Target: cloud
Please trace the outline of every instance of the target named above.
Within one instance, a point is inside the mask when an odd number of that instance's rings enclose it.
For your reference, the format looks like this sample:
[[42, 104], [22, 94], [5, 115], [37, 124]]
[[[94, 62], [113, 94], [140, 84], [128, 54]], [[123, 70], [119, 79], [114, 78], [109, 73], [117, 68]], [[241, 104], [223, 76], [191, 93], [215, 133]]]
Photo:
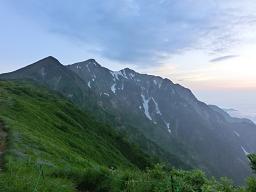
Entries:
[[235, 58], [240, 56], [237, 55], [225, 55], [227, 56], [218, 57], [211, 60], [209, 61], [212, 62], [218, 62], [230, 59]]
[[157, 1], [153, 0], [110, 0], [106, 1], [98, 0], [79, 0], [75, 1], [63, 0], [50, 0], [38, 1], [28, 0], [24, 1], [14, 0], [5, 0], [21, 14], [24, 15], [45, 27], [51, 32], [63, 35], [69, 38], [73, 41], [77, 41], [87, 46], [89, 50], [103, 57], [117, 61], [147, 65], [157, 64], [171, 54], [182, 53], [183, 50], [190, 49], [205, 49], [211, 52], [218, 53], [233, 46], [233, 44], [240, 41], [240, 37], [236, 34], [241, 34], [241, 29], [251, 29], [250, 26], [254, 25], [256, 9], [255, 5], [249, 0], [229, 0], [225, 1], [219, 0], [199, 0], [195, 1], [191, 0], [161, 0]]

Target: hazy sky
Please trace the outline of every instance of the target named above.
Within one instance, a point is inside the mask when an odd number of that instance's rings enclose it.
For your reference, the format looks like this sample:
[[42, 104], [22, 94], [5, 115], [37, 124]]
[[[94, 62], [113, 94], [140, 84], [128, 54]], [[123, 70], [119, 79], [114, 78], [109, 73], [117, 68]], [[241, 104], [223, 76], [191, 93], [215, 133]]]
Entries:
[[255, 114], [256, 110], [256, 7], [255, 0], [140, 0], [47, 0], [0, 0], [0, 73], [14, 70], [49, 55], [53, 55], [64, 64], [72, 63], [90, 58], [94, 58], [103, 65], [111, 69], [116, 70], [126, 67], [130, 67], [140, 72], [154, 74], [169, 78], [175, 82], [190, 87], [201, 100], [228, 108], [236, 108], [246, 113]]

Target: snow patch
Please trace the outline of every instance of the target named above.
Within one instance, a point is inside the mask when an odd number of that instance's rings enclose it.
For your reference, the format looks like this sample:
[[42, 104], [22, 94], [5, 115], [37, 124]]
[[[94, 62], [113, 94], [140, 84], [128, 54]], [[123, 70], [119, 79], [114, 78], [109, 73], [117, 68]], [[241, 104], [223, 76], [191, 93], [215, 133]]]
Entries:
[[89, 64], [94, 64], [92, 65], [97, 66], [96, 62], [93, 60], [89, 61]]
[[108, 93], [104, 93], [104, 95], [109, 96], [109, 94]]
[[132, 79], [136, 76], [135, 75], [134, 73], [130, 73], [129, 75]]
[[156, 112], [157, 114], [162, 115], [162, 114], [159, 108], [158, 104], [153, 97], [152, 100], [155, 104], [156, 110]]
[[114, 79], [114, 81], [117, 80], [121, 80], [119, 78], [120, 76], [124, 78], [128, 79], [124, 71], [110, 71], [110, 73]]
[[91, 88], [91, 82], [89, 81], [87, 85], [88, 85], [89, 88]]
[[122, 76], [122, 73], [119, 71], [110, 71], [110, 72], [113, 77], [115, 82], [116, 79], [119, 80], [119, 76]]
[[151, 98], [147, 99], [146, 99], [144, 95], [141, 94], [141, 95], [143, 102], [144, 112], [146, 116], [149, 120], [153, 120], [152, 119], [149, 113], [149, 105], [148, 105]]
[[125, 70], [123, 70], [121, 71], [124, 78], [128, 79], [127, 74], [126, 76]]
[[76, 66], [77, 69], [81, 69], [82, 67], [79, 65]]
[[[96, 76], [93, 71], [92, 73], [91, 71], [88, 64], [86, 66], [89, 73], [91, 73], [91, 74], [93, 78], [94, 79], [96, 79]], [[93, 81], [94, 81], [94, 80], [93, 80]]]
[[[112, 92], [115, 93], [116, 93], [117, 87], [116, 81], [121, 79], [119, 78], [122, 77], [128, 79], [126, 74], [125, 71], [121, 70], [123, 71], [110, 71], [111, 76], [112, 75], [114, 83], [111, 87]], [[117, 88], [123, 90], [124, 88], [124, 86], [122, 82], [121, 88]]]
[[88, 64], [86, 65], [88, 72], [90, 72], [90, 69]]
[[115, 94], [116, 92], [116, 83], [114, 83], [111, 87], [111, 91]]
[[164, 122], [167, 128], [169, 133], [173, 133], [172, 132], [170, 128], [170, 123], [167, 123], [165, 120]]
[[247, 152], [243, 146], [241, 146], [241, 148], [246, 156], [250, 154], [250, 153]]
[[234, 134], [238, 137], [240, 137], [240, 134], [238, 132], [234, 131]]
[[162, 84], [162, 80], [156, 79], [154, 79], [153, 82], [155, 86], [158, 86], [158, 88], [161, 88]]

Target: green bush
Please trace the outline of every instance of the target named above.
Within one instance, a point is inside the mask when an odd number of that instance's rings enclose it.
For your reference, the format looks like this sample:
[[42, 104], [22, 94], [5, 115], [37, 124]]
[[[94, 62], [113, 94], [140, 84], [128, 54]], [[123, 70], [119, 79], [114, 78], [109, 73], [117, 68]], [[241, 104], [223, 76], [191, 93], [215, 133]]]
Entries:
[[247, 184], [246, 191], [249, 192], [256, 192], [256, 178], [254, 177], [249, 177], [247, 180]]

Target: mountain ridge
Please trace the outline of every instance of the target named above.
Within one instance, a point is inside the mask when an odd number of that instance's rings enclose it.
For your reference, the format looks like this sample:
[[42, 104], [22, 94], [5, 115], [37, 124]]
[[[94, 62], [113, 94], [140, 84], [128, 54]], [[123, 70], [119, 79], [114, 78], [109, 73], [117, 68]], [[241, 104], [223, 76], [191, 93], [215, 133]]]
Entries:
[[[210, 106], [198, 100], [190, 89], [184, 87], [178, 84], [174, 84], [171, 80], [157, 76], [141, 74], [129, 69], [123, 69], [119, 71], [112, 71], [100, 65], [93, 58], [85, 61], [65, 66], [67, 73], [79, 80], [70, 82], [68, 78], [63, 80], [62, 84], [57, 86], [53, 86], [54, 80], [59, 72], [54, 72], [45, 79], [42, 78], [42, 74], [38, 74], [39, 69], [28, 72], [32, 76], [27, 76], [18, 72], [0, 75], [0, 79], [25, 79], [28, 77], [38, 82], [46, 85], [50, 88], [58, 91], [82, 108], [86, 108], [93, 113], [98, 110], [97, 116], [101, 121], [106, 121], [122, 131], [127, 132], [131, 140], [143, 146], [144, 140], [140, 141], [142, 136], [156, 144], [165, 151], [175, 155], [194, 167], [201, 168], [210, 174], [218, 177], [223, 176], [228, 176], [234, 179], [236, 183], [241, 183], [243, 179], [250, 174], [250, 168], [245, 153], [256, 151], [256, 144], [254, 140], [256, 136], [256, 126], [247, 122], [241, 121], [235, 121], [229, 116], [224, 115], [221, 109], [215, 110]], [[153, 150], [149, 147], [144, 147], [145, 151], [149, 152]], [[234, 159], [230, 162], [230, 158]], [[74, 93], [76, 97], [72, 96]]]

